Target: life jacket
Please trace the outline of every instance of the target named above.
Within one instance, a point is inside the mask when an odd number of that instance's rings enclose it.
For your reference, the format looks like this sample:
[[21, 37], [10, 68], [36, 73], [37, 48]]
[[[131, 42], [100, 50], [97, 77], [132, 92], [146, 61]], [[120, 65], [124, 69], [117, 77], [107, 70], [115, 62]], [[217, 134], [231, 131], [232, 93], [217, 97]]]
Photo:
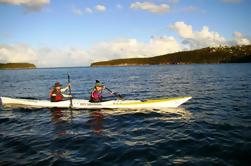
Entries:
[[102, 96], [101, 92], [96, 91], [98, 90], [94, 90], [91, 92], [90, 101], [93, 102], [101, 102], [102, 100]]
[[[56, 89], [52, 89], [50, 92], [50, 98], [51, 102], [56, 102], [64, 100], [63, 99], [63, 95], [62, 95], [61, 91], [57, 91]], [[53, 96], [53, 94], [56, 94], [56, 96]]]

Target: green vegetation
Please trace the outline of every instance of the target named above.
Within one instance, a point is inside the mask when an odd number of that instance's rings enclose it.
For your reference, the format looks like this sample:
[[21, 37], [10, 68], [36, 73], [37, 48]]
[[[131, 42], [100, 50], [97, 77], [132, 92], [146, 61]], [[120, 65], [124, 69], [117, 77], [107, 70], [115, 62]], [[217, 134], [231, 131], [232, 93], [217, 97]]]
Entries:
[[37, 67], [33, 64], [27, 63], [5, 63], [7, 64], [0, 63], [0, 69], [30, 69], [35, 68]]
[[214, 47], [209, 47], [196, 50], [189, 51], [185, 51], [174, 53], [159, 56], [147, 58], [139, 58], [121, 59], [117, 59], [108, 61], [96, 62], [91, 64], [92, 67], [99, 66], [120, 66], [143, 65], [147, 65], [170, 64], [199, 64], [222, 63], [247, 63], [251, 62], [251, 45], [246, 45], [244, 46], [234, 46], [230, 47], [226, 46]]

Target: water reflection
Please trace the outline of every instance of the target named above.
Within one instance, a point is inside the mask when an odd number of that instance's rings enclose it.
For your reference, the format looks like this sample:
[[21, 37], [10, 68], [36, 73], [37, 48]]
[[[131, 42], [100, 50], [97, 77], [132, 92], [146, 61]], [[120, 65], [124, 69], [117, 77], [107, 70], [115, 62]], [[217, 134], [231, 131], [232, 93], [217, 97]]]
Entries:
[[188, 110], [184, 108], [181, 107], [177, 108], [173, 108], [158, 110], [157, 112], [161, 113], [162, 114], [166, 116], [158, 117], [159, 121], [160, 120], [168, 122], [169, 121], [175, 121], [180, 120], [185, 121], [194, 119], [193, 118], [193, 114]]
[[89, 121], [88, 119], [87, 123], [93, 131], [94, 133], [99, 134], [102, 132], [103, 126], [104, 115], [100, 112], [102, 111], [100, 110], [96, 111], [91, 111], [90, 114]]
[[56, 124], [64, 123], [69, 124], [73, 124], [78, 125], [80, 121], [80, 123], [83, 125], [83, 129], [86, 126], [88, 126], [94, 133], [99, 134], [102, 132], [103, 126], [104, 115], [101, 112], [101, 110], [73, 110], [56, 108], [52, 108], [51, 111], [51, 120]]
[[[154, 116], [154, 119], [158, 119], [159, 120], [169, 122], [167, 121], [188, 120], [192, 120], [193, 116], [191, 112], [184, 108], [171, 108], [163, 109], [159, 110], [159, 109], [154, 110], [138, 109], [131, 110], [125, 109], [119, 109], [113, 110], [109, 109], [91, 110], [76, 110], [62, 109], [55, 108], [51, 109], [51, 118], [52, 122], [56, 124], [60, 124], [65, 123], [68, 131], [70, 127], [72, 131], [68, 132], [73, 132], [74, 128], [72, 128], [68, 125], [74, 125], [83, 129], [87, 127], [91, 130], [96, 134], [98, 134], [102, 133], [104, 122], [105, 116], [117, 116], [129, 114], [134, 114], [136, 115], [137, 113], [144, 114], [156, 113], [160, 115], [158, 116]], [[60, 133], [65, 133], [61, 131]]]
[[58, 108], [51, 108], [51, 112], [52, 122], [56, 123], [65, 122], [69, 122], [71, 120], [72, 116], [71, 110], [62, 109]]
[[122, 109], [110, 110], [112, 109], [103, 110], [105, 113], [105, 115], [109, 115], [113, 116], [120, 115], [132, 114], [143, 113], [141, 114], [157, 113], [161, 115], [162, 116], [158, 116], [154, 117], [160, 119], [158, 120], [167, 121], [173, 121], [181, 119], [182, 120], [191, 120], [193, 117], [192, 113], [188, 110], [184, 108], [180, 107], [179, 108], [175, 108], [151, 109], [136, 109], [130, 110], [126, 109]]

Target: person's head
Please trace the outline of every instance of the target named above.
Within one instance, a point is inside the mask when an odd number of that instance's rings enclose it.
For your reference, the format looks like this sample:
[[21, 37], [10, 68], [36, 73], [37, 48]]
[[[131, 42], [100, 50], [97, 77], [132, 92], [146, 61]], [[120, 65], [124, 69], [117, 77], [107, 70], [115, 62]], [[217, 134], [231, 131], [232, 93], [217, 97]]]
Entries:
[[60, 82], [56, 82], [54, 86], [54, 87], [56, 90], [60, 90], [62, 85], [61, 86]]
[[104, 85], [102, 83], [98, 82], [96, 82], [95, 87], [96, 90], [99, 91], [103, 90]]

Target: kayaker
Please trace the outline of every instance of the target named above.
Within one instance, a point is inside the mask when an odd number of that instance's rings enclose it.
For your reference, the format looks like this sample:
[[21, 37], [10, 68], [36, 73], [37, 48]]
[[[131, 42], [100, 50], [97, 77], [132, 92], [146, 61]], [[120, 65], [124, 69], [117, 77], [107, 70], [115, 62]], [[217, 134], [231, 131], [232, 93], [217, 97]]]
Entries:
[[63, 86], [59, 83], [61, 82], [56, 82], [52, 88], [50, 92], [50, 98], [51, 102], [55, 102], [62, 101], [64, 97], [65, 97], [69, 98], [73, 96], [65, 94], [63, 93], [69, 89], [70, 86], [71, 88], [71, 84], [69, 84], [64, 88], [60, 88]]
[[91, 93], [90, 100], [90, 102], [101, 102], [103, 97], [102, 95], [102, 91], [106, 88], [105, 87], [102, 83], [97, 80], [96, 81], [95, 85]]

